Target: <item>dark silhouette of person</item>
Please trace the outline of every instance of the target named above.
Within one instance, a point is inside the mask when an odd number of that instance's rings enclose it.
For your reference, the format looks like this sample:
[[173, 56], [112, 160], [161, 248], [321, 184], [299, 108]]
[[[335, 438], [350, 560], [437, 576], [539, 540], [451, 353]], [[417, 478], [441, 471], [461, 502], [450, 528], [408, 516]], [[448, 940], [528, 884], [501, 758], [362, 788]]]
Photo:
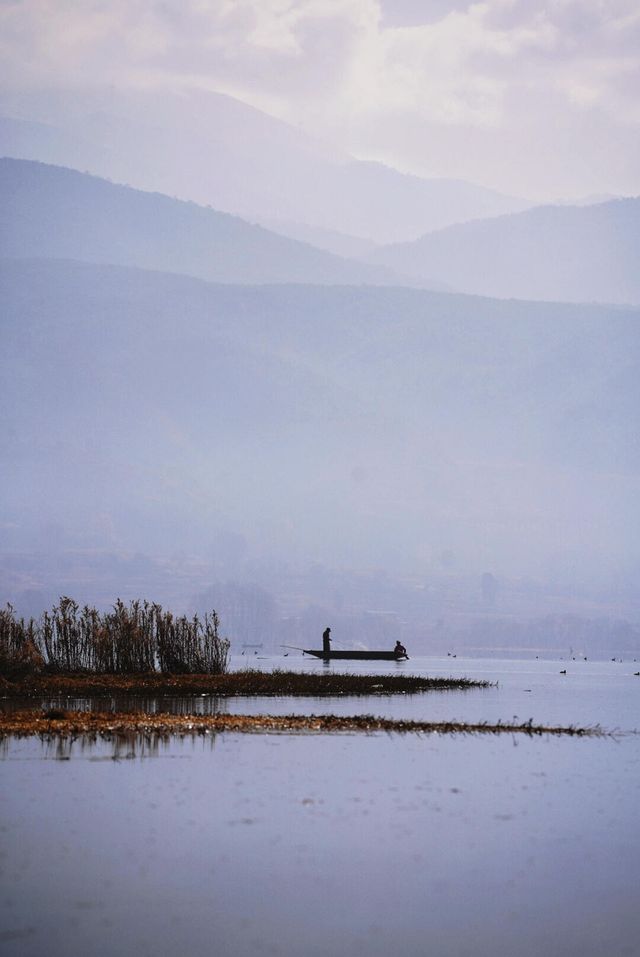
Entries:
[[323, 633], [323, 653], [328, 654], [331, 649], [330, 644], [331, 640], [330, 635], [331, 630], [328, 626]]
[[405, 646], [401, 644], [400, 640], [397, 640], [395, 645], [394, 652], [397, 656], [401, 656], [408, 657], [407, 652]]

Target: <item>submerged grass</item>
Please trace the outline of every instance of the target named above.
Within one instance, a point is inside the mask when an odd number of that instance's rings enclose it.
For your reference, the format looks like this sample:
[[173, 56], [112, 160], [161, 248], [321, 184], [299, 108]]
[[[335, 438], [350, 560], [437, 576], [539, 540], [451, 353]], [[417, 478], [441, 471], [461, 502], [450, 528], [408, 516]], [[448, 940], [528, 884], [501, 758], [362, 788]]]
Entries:
[[449, 721], [434, 722], [393, 719], [368, 715], [345, 716], [327, 715], [234, 715], [226, 714], [206, 715], [182, 715], [126, 713], [113, 714], [51, 710], [47, 711], [37, 710], [0, 714], [0, 738], [37, 736], [45, 740], [61, 738], [110, 739], [133, 734], [148, 736], [196, 736], [222, 732], [261, 733], [320, 733], [371, 732], [441, 734], [522, 734], [530, 737], [539, 736], [602, 737], [613, 736], [598, 726], [592, 727], [537, 725], [530, 721], [522, 723], [469, 723]]
[[271, 672], [243, 670], [218, 674], [191, 674], [169, 675], [150, 672], [135, 675], [111, 674], [96, 675], [86, 674], [34, 674], [0, 680], [0, 695], [7, 697], [39, 697], [121, 695], [143, 694], [170, 695], [210, 694], [222, 696], [306, 696], [411, 694], [437, 690], [462, 690], [491, 687], [491, 682], [459, 678], [424, 677], [400, 674], [383, 674], [373, 675], [325, 672], [299, 672], [277, 669]]

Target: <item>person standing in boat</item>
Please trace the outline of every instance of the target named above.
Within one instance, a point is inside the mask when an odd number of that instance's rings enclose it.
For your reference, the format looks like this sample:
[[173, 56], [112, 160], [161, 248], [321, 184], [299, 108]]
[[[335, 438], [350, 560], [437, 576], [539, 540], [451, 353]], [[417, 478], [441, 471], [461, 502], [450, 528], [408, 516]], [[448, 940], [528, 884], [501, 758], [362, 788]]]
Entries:
[[404, 645], [398, 640], [397, 640], [395, 645], [394, 652], [398, 657], [408, 657], [406, 649]]
[[331, 630], [328, 626], [323, 633], [323, 653], [328, 654], [331, 649], [330, 644], [331, 640], [330, 636]]

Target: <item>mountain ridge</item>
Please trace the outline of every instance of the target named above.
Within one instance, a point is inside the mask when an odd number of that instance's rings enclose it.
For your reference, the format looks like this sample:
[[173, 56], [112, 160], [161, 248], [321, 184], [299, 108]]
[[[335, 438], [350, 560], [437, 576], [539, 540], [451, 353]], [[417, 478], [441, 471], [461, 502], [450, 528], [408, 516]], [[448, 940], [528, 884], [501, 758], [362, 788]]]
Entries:
[[236, 216], [157, 193], [142, 191], [76, 170], [33, 161], [0, 158], [0, 193], [2, 197], [2, 232], [0, 236], [0, 256], [49, 257], [131, 265], [193, 275], [213, 281], [259, 283], [263, 282], [398, 283], [402, 281], [389, 269], [338, 256], [275, 233]]
[[589, 301], [636, 304], [640, 302], [640, 197], [627, 197], [587, 206], [548, 205], [488, 219], [450, 226], [445, 229], [428, 233], [413, 242], [378, 247], [365, 260], [398, 269], [416, 278], [429, 274], [433, 281], [439, 280], [462, 292], [504, 298], [516, 298], [528, 300]]
[[227, 211], [246, 219], [302, 221], [327, 230], [351, 234], [378, 242], [412, 238], [429, 229], [490, 214], [529, 207], [530, 203], [466, 181], [427, 178], [403, 173], [383, 163], [356, 159], [329, 148], [305, 132], [226, 94], [201, 91], [160, 96], [114, 90], [91, 90], [82, 94], [36, 91], [18, 98], [8, 93], [0, 95], [0, 110], [7, 114], [0, 124], [0, 152], [80, 169], [140, 188], [158, 191]]

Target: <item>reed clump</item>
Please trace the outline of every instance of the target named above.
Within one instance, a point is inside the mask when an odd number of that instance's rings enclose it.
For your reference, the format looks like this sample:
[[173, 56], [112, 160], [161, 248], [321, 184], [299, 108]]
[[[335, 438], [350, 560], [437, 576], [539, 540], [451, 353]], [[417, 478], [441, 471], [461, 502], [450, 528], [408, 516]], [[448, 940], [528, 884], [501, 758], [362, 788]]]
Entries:
[[110, 612], [103, 613], [88, 606], [80, 607], [73, 599], [63, 596], [51, 612], [45, 612], [39, 620], [18, 618], [12, 605], [0, 610], [0, 674], [10, 677], [35, 674], [139, 674], [156, 672], [162, 674], [225, 674], [228, 665], [229, 641], [219, 635], [219, 620], [215, 610], [201, 618], [175, 615], [158, 604], [136, 600], [126, 604], [118, 599]]

